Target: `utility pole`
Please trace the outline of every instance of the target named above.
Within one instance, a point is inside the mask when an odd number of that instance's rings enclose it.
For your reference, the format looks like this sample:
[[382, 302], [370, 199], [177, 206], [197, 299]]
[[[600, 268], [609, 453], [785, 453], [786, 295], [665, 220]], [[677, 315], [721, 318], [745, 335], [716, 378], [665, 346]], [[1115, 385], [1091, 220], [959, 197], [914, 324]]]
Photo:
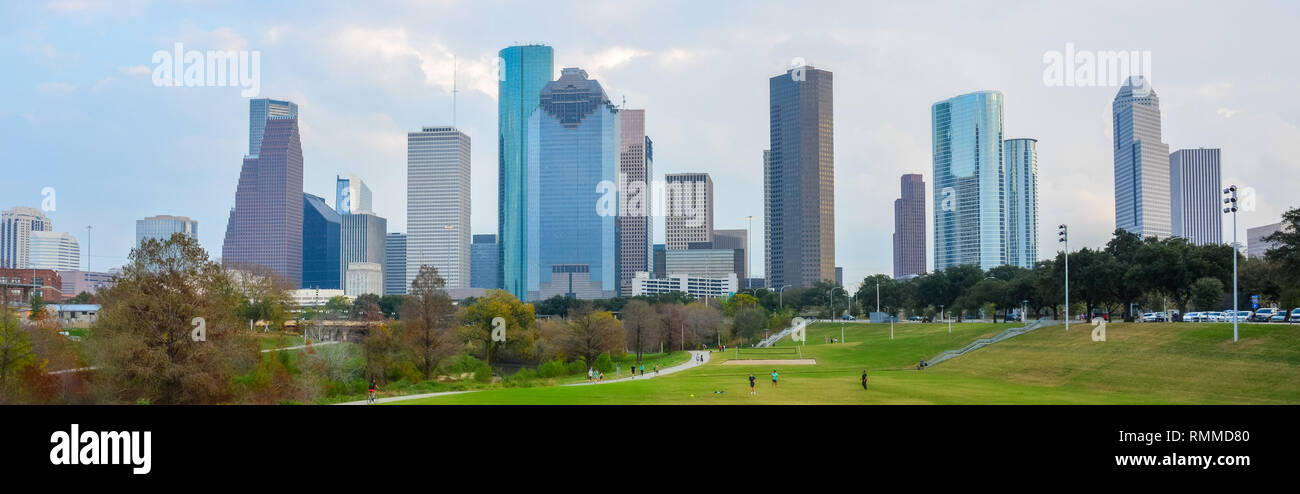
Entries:
[[1231, 213], [1233, 218], [1233, 254], [1233, 299], [1234, 303], [1233, 308], [1233, 341], [1238, 342], [1239, 303], [1238, 276], [1237, 259], [1238, 255], [1237, 234], [1237, 213], [1238, 209], [1237, 202], [1237, 185], [1231, 185], [1224, 189], [1223, 193], [1229, 195], [1223, 202], [1229, 206], [1223, 209], [1225, 214]]
[[1070, 317], [1069, 300], [1069, 280], [1068, 257], [1069, 253], [1068, 244], [1068, 226], [1062, 223], [1058, 228], [1059, 242], [1063, 242], [1065, 251], [1064, 254], [1065, 294], [1065, 331], [1069, 330]]

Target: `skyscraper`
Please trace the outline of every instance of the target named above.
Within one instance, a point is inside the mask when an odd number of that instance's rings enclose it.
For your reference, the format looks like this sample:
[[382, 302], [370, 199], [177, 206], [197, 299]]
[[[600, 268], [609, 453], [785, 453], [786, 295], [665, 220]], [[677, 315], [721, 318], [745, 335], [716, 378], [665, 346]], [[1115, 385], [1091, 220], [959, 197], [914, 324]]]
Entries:
[[384, 295], [403, 295], [407, 293], [410, 282], [407, 278], [407, 235], [403, 233], [389, 233], [386, 238], [386, 251], [385, 262], [383, 266], [384, 288]]
[[665, 238], [667, 249], [672, 250], [688, 249], [691, 243], [711, 242], [713, 231], [713, 183], [708, 173], [680, 173], [665, 175]]
[[498, 86], [498, 167], [498, 202], [499, 266], [502, 278], [500, 286], [520, 299], [525, 299], [530, 286], [536, 285], [536, 279], [529, 279], [529, 237], [529, 173], [535, 171], [536, 165], [532, 160], [535, 151], [529, 147], [535, 136], [529, 135], [529, 121], [538, 108], [540, 91], [550, 82], [554, 72], [552, 47], [543, 45], [509, 46], [498, 53], [502, 64]]
[[951, 266], [967, 264], [987, 269], [1007, 263], [1005, 225], [1005, 179], [1003, 165], [1003, 95], [995, 91], [980, 91], [955, 97], [932, 104], [933, 152], [934, 270], [943, 270]]
[[1007, 256], [1006, 263], [1032, 270], [1037, 260], [1038, 249], [1037, 143], [1035, 139], [1019, 138], [1004, 140], [1006, 213], [1006, 240]]
[[336, 196], [335, 209], [340, 214], [349, 214], [355, 211], [372, 211], [372, 194], [370, 189], [357, 175], [349, 175], [348, 177], [336, 176]]
[[1220, 149], [1180, 149], [1170, 155], [1170, 169], [1171, 235], [1185, 238], [1195, 245], [1219, 244], [1223, 242], [1223, 215], [1221, 210]]
[[302, 276], [301, 287], [317, 289], [343, 289], [343, 267], [341, 259], [341, 217], [336, 211], [328, 206], [323, 198], [304, 192], [303, 196], [302, 253]]
[[197, 239], [197, 221], [183, 216], [158, 215], [136, 220], [136, 246], [140, 245], [145, 239], [151, 238], [166, 242], [174, 233], [182, 233], [191, 238]]
[[[616, 214], [621, 204], [616, 194], [603, 194], [599, 188], [602, 184], [616, 184], [619, 167], [620, 122], [617, 108], [612, 105], [601, 85], [580, 68], [564, 68], [559, 78], [544, 87], [539, 95], [539, 108], [528, 120], [528, 200], [527, 275], [529, 300], [545, 299], [555, 295], [569, 294], [581, 298], [611, 298], [618, 293]], [[609, 211], [600, 211], [602, 200], [608, 200]]]
[[1161, 139], [1161, 122], [1159, 98], [1143, 76], [1131, 76], [1118, 92], [1113, 102], [1114, 173], [1116, 227], [1143, 236], [1169, 237], [1172, 232], [1171, 218], [1169, 148]]
[[741, 249], [741, 261], [736, 271], [740, 282], [740, 286], [746, 288], [751, 288], [746, 284], [749, 277], [749, 232], [745, 229], [724, 229], [712, 231], [712, 247], [719, 249]]
[[30, 260], [27, 268], [34, 269], [45, 269], [59, 271], [74, 271], [80, 269], [80, 248], [77, 239], [68, 233], [47, 231], [31, 231]]
[[498, 264], [499, 258], [497, 235], [493, 234], [475, 234], [473, 238], [473, 242], [471, 246], [471, 288], [499, 289], [500, 272]]
[[471, 141], [467, 135], [452, 127], [440, 126], [436, 127], [423, 127], [421, 131], [408, 133], [407, 194], [407, 284], [414, 279], [423, 265], [433, 266], [445, 281], [447, 289], [468, 288], [470, 281], [470, 214], [470, 159]]
[[[343, 270], [346, 281], [346, 271], [349, 265], [356, 263], [375, 264], [381, 271], [386, 262], [387, 240], [387, 220], [367, 211], [355, 211], [350, 214], [341, 215], [339, 268]], [[373, 293], [382, 293], [383, 280], [380, 279], [380, 289]]]
[[645, 135], [645, 109], [621, 109], [619, 113], [621, 132], [619, 160], [619, 186], [621, 210], [617, 219], [619, 259], [619, 283], [621, 296], [631, 296], [632, 281], [638, 271], [651, 271], [652, 259], [651, 245], [653, 232], [650, 211], [652, 204], [649, 185], [653, 172], [652, 140]]
[[29, 267], [30, 253], [31, 232], [52, 231], [52, 222], [40, 209], [20, 206], [0, 212], [0, 268], [15, 268], [20, 269]]
[[900, 180], [901, 191], [900, 198], [894, 201], [893, 266], [893, 277], [898, 278], [926, 273], [925, 193], [923, 176], [919, 174], [904, 174]]
[[770, 147], [765, 156], [766, 227], [765, 249], [767, 253], [767, 283], [774, 288], [785, 285], [810, 286], [818, 281], [834, 279], [835, 254], [834, 205], [833, 79], [831, 72], [807, 66], [793, 68], [769, 79], [770, 103]]
[[[223, 263], [259, 265], [268, 268], [295, 285], [302, 281], [303, 183], [303, 157], [297, 117], [270, 117], [264, 123], [258, 154], [244, 158], [236, 193], [235, 205], [230, 214], [222, 249]], [[254, 113], [258, 107], [254, 99]]]
[[1278, 247], [1279, 243], [1266, 241], [1265, 238], [1277, 232], [1282, 230], [1282, 222], [1247, 228], [1247, 256], [1254, 258], [1264, 258], [1268, 250]]
[[249, 147], [248, 156], [257, 157], [260, 150], [267, 121], [273, 118], [282, 117], [298, 118], [298, 106], [293, 102], [261, 98], [250, 100], [250, 116]]

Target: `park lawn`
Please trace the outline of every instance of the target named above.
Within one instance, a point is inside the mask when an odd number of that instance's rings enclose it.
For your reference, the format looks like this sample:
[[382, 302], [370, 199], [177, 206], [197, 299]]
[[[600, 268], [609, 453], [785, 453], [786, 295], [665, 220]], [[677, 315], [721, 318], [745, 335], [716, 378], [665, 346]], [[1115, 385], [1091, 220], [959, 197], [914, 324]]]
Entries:
[[[400, 402], [394, 404], [1148, 404], [1213, 403], [1300, 403], [1300, 328], [1281, 325], [1241, 325], [1241, 342], [1231, 344], [1231, 324], [1109, 324], [1106, 342], [1092, 342], [1091, 326], [1079, 325], [1067, 333], [1061, 325], [1051, 326], [995, 344], [922, 371], [913, 370], [917, 361], [1015, 326], [1007, 323], [955, 323], [949, 336], [946, 324], [895, 324], [895, 339], [889, 340], [889, 324], [845, 324], [846, 343], [825, 345], [823, 335], [840, 333], [839, 323], [820, 323], [810, 327], [803, 356], [817, 359], [818, 365], [779, 367], [780, 387], [770, 387], [770, 366], [721, 366], [734, 352], [714, 353], [710, 363], [704, 367], [649, 380], [587, 386], [502, 389]], [[758, 379], [757, 396], [748, 396], [747, 375], [752, 372]], [[858, 377], [865, 368], [870, 374], [870, 391], [863, 391]]]
[[[642, 353], [642, 360], [647, 373], [653, 373], [653, 369], [656, 364], [662, 369], [687, 362], [692, 354], [686, 351], [674, 351], [667, 353]], [[635, 364], [636, 354], [629, 353], [619, 357], [612, 357], [613, 361], [618, 365], [617, 370], [606, 373], [605, 380], [611, 380], [630, 376], [629, 372]], [[587, 378], [585, 372], [561, 377], [553, 379], [556, 384], [563, 384], [585, 382]]]
[[303, 345], [304, 341], [302, 335], [282, 332], [252, 332], [253, 337], [258, 341], [261, 350], [265, 350]]

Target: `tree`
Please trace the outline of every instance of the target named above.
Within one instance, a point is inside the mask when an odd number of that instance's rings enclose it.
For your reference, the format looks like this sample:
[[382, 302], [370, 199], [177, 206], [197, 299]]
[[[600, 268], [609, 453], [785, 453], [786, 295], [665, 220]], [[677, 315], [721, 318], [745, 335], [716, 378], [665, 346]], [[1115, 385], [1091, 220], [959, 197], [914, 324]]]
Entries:
[[626, 339], [635, 353], [637, 363], [641, 362], [645, 344], [650, 335], [658, 333], [662, 322], [658, 315], [650, 305], [640, 300], [632, 300], [627, 303], [621, 313], [622, 317], [622, 324], [626, 332]]
[[720, 339], [720, 333], [723, 323], [722, 314], [715, 308], [696, 301], [685, 308], [685, 312], [688, 342], [698, 344], [711, 344]]
[[402, 307], [406, 299], [406, 295], [386, 294], [380, 298], [378, 305], [384, 317], [391, 319], [395, 319], [399, 318]]
[[[182, 234], [176, 234], [164, 241], [148, 238], [130, 253], [129, 262], [117, 277], [115, 285], [100, 292], [102, 305], [95, 330], [85, 342], [92, 365], [97, 366], [95, 383], [104, 400], [111, 402], [135, 402], [141, 400], [162, 404], [211, 404], [228, 400], [233, 397], [232, 376], [250, 371], [262, 360], [256, 345], [247, 334], [240, 331], [242, 293], [221, 266], [211, 260], [195, 239]], [[193, 332], [202, 328], [202, 338], [196, 338]]]
[[453, 330], [455, 323], [455, 314], [452, 301], [445, 290], [445, 281], [433, 266], [423, 265], [412, 281], [408, 301], [404, 304], [402, 319], [406, 324], [403, 333], [403, 343], [414, 353], [416, 364], [426, 381], [431, 379], [443, 359], [459, 352], [459, 346]]
[[296, 287], [296, 283], [291, 282], [278, 273], [264, 266], [253, 264], [228, 262], [223, 267], [228, 271], [230, 280], [238, 293], [242, 295], [241, 310], [246, 321], [264, 321], [271, 328], [280, 328], [289, 317], [291, 306], [289, 291]]
[[997, 278], [987, 278], [979, 282], [972, 286], [968, 293], [971, 304], [986, 309], [993, 322], [997, 323], [997, 309], [1007, 309], [1006, 298], [1007, 282]]
[[30, 320], [37, 321], [45, 319], [46, 315], [46, 305], [40, 292], [34, 290], [30, 298]]
[[1220, 303], [1224, 293], [1224, 287], [1222, 282], [1215, 278], [1209, 277], [1203, 277], [1194, 282], [1190, 290], [1191, 296], [1191, 301], [1197, 310], [1214, 310]]
[[91, 304], [94, 300], [94, 296], [88, 292], [82, 291], [68, 301], [68, 303], [73, 304]]
[[540, 315], [566, 316], [573, 310], [582, 306], [582, 302], [573, 296], [563, 295], [557, 295], [540, 302], [535, 305], [535, 312]]
[[766, 313], [761, 308], [747, 308], [739, 310], [733, 320], [732, 326], [733, 330], [732, 333], [734, 337], [742, 338], [747, 341], [752, 340], [766, 327], [768, 318]]
[[1300, 207], [1287, 210], [1282, 217], [1281, 228], [1276, 232], [1264, 238], [1264, 241], [1275, 246], [1264, 253], [1266, 259], [1276, 264], [1286, 276], [1286, 279], [1294, 280], [1300, 277]]
[[581, 357], [589, 364], [594, 363], [601, 352], [616, 351], [623, 347], [625, 334], [621, 323], [609, 311], [597, 311], [587, 305], [574, 310], [570, 315], [570, 320], [560, 340], [561, 346], [570, 357]]
[[361, 294], [354, 300], [349, 309], [349, 319], [356, 321], [377, 321], [383, 319], [383, 314], [379, 304], [381, 300], [378, 294]]
[[333, 320], [341, 319], [346, 315], [350, 313], [352, 305], [351, 301], [345, 296], [334, 296], [329, 299], [323, 307], [326, 318]]
[[678, 347], [684, 348], [686, 320], [685, 304], [673, 302], [664, 303], [658, 303], [653, 306], [660, 319], [660, 341], [664, 343], [669, 350]]
[[[477, 299], [462, 310], [459, 315], [462, 326], [462, 335], [478, 349], [482, 350], [484, 361], [490, 365], [494, 361], [493, 356], [503, 350], [516, 359], [527, 359], [532, 357], [536, 341], [540, 336], [537, 330], [533, 305], [522, 302], [505, 290], [489, 290], [486, 296]], [[505, 341], [500, 342], [492, 340], [493, 319], [502, 318]]]
[[0, 404], [6, 403], [7, 397], [7, 391], [12, 382], [12, 376], [35, 360], [30, 335], [22, 328], [19, 318], [11, 311], [8, 298], [9, 294], [9, 287], [3, 287], [0, 291]]

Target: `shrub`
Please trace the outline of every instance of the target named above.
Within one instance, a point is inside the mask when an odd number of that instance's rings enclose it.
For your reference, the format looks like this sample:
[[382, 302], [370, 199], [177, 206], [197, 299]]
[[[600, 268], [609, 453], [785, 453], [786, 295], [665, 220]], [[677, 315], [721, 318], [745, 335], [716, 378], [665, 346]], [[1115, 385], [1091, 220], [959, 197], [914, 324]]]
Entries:
[[588, 368], [587, 364], [584, 358], [580, 357], [575, 360], [565, 365], [569, 374], [584, 374], [587, 372]]
[[568, 370], [563, 362], [557, 359], [553, 359], [544, 363], [538, 368], [537, 373], [541, 378], [551, 378], [560, 377], [569, 374]]
[[614, 364], [609, 352], [604, 352], [599, 355], [595, 361], [594, 368], [600, 372], [607, 373], [613, 372], [614, 368]]

